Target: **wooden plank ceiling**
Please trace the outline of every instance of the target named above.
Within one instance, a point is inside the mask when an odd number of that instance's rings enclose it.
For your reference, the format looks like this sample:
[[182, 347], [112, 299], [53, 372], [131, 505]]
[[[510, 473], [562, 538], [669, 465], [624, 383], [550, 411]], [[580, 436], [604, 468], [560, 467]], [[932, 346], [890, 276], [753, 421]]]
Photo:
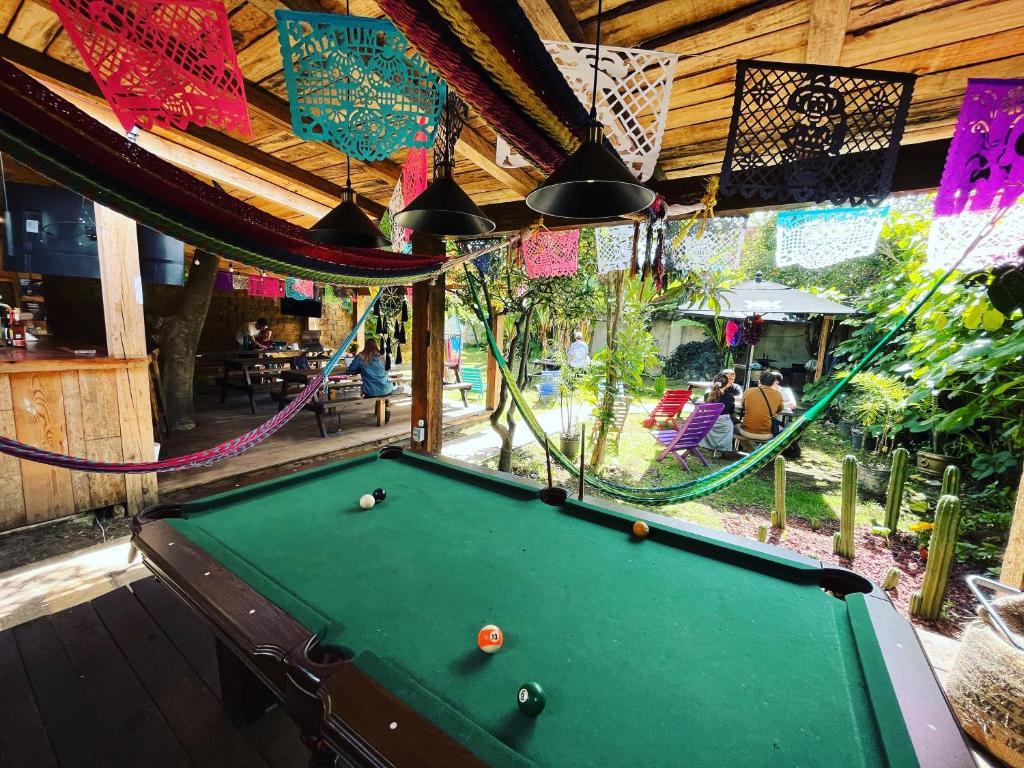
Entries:
[[[912, 144], [950, 137], [968, 77], [1018, 77], [1024, 75], [1024, 0], [606, 0], [603, 39], [613, 45], [656, 49], [681, 53], [657, 176], [669, 180], [718, 172], [724, 154], [737, 58], [826, 63], [907, 71], [919, 74], [904, 144]], [[343, 155], [326, 144], [301, 141], [292, 133], [273, 13], [278, 8], [344, 12], [343, 0], [225, 0], [241, 67], [244, 73], [254, 135], [251, 141], [211, 130], [156, 131], [146, 147], [206, 179], [216, 180], [232, 193], [276, 215], [307, 226], [337, 201], [344, 178]], [[78, 53], [45, 0], [0, 0], [0, 54], [51, 84], [100, 117], [106, 110]], [[535, 169], [504, 170], [494, 164], [495, 132], [474, 114], [459, 146], [457, 180], [480, 205], [520, 200], [542, 177]], [[595, 0], [518, 0], [544, 38], [593, 42], [596, 5]], [[353, 161], [353, 183], [367, 210], [377, 216], [389, 200], [404, 156], [369, 165]], [[374, 0], [352, 0], [352, 14], [376, 17], [383, 16]]]

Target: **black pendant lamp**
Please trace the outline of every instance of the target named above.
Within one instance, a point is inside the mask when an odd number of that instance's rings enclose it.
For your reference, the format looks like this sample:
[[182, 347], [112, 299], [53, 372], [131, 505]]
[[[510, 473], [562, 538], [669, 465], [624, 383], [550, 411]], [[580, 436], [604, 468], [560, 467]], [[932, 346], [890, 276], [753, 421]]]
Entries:
[[444, 109], [437, 129], [434, 150], [434, 178], [430, 185], [400, 212], [394, 216], [394, 225], [437, 236], [467, 237], [487, 234], [495, 229], [495, 222], [488, 218], [453, 179], [455, 145], [468, 115], [468, 107], [449, 91]]
[[346, 247], [375, 248], [389, 248], [391, 244], [367, 215], [355, 202], [355, 194], [351, 186], [350, 169], [350, 160], [346, 155], [346, 185], [343, 191], [341, 202], [331, 211], [312, 226], [309, 231], [310, 238], [327, 245]]
[[526, 204], [532, 209], [542, 214], [561, 218], [594, 219], [616, 218], [648, 208], [654, 201], [656, 193], [641, 184], [617, 154], [605, 145], [603, 127], [597, 117], [596, 100], [600, 55], [602, 1], [598, 0], [598, 6], [593, 88], [590, 121], [584, 142], [549, 178], [526, 197]]

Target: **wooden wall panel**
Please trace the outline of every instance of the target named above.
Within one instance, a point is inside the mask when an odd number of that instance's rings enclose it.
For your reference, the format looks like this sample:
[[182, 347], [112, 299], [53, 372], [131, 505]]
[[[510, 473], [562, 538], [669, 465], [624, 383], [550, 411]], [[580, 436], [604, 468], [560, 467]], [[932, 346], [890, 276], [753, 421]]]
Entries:
[[86, 440], [114, 437], [120, 434], [115, 369], [83, 371], [79, 378], [79, 384], [82, 402], [82, 413], [89, 415], [84, 420], [84, 436]]
[[[136, 368], [117, 370], [116, 382], [120, 420], [122, 456], [125, 461], [148, 461], [154, 458], [154, 441], [152, 427], [148, 373], [145, 368]], [[144, 474], [130, 474], [125, 476], [127, 508], [131, 515], [145, 507], [155, 503], [157, 498], [155, 473]]]
[[[85, 420], [83, 416], [83, 405], [81, 397], [80, 376], [89, 377], [93, 372], [72, 370], [61, 372], [61, 380], [64, 403], [64, 409], [69, 455], [88, 458], [85, 434]], [[89, 477], [91, 473], [72, 471], [71, 476], [76, 509], [89, 509], [99, 505], [92, 502]]]
[[[64, 407], [60, 373], [41, 373], [13, 374], [10, 380], [17, 439], [24, 443], [62, 453], [67, 453], [68, 447], [65, 426]], [[31, 524], [70, 514], [76, 511], [70, 471], [35, 462], [22, 461], [21, 470], [27, 523]]]
[[[26, 520], [20, 461], [12, 457], [0, 453], [0, 530], [5, 530], [25, 524]], [[4, 409], [0, 411], [0, 435], [7, 437], [16, 438], [16, 430], [13, 410]], [[10, 390], [7, 376], [0, 376], [0, 388], [9, 394]]]
[[[125, 476], [121, 474], [105, 473], [88, 473], [87, 478], [92, 506], [98, 508], [124, 503], [126, 498], [126, 485]], [[122, 461], [123, 457], [120, 437], [110, 437], [90, 440], [86, 441], [86, 457], [95, 461]]]

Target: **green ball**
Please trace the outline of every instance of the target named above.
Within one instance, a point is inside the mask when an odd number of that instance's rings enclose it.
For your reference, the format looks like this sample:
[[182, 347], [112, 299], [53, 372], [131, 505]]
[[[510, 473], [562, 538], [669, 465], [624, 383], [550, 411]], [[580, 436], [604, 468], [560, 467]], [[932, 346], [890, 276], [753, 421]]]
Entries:
[[537, 682], [526, 682], [519, 687], [517, 697], [517, 701], [520, 711], [524, 714], [531, 717], [536, 717], [543, 711], [546, 702], [543, 689]]

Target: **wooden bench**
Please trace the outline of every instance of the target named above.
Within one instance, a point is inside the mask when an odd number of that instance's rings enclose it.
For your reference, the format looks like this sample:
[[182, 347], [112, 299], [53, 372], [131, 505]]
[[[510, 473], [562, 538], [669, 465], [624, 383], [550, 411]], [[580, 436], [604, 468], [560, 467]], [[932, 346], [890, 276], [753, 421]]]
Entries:
[[[335, 390], [344, 394], [340, 398], [324, 400], [318, 392], [303, 408], [314, 413], [321, 438], [327, 438], [327, 433], [325, 415], [331, 414], [337, 415], [340, 406], [355, 402], [373, 402], [377, 427], [383, 426], [389, 421], [388, 402], [391, 396], [371, 397], [361, 396], [358, 383], [353, 386]], [[281, 375], [281, 390], [270, 395], [278, 404], [278, 411], [284, 410], [307, 384], [309, 373], [301, 371], [283, 371]], [[345, 396], [347, 389], [353, 395]]]

